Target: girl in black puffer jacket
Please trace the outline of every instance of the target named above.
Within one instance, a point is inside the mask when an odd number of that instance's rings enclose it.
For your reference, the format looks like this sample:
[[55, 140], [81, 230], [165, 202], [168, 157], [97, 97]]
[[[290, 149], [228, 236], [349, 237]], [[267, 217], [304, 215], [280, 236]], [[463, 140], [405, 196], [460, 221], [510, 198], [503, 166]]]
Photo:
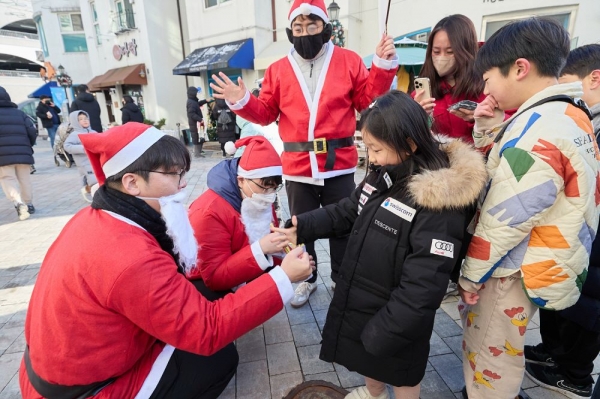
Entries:
[[287, 234], [292, 241], [303, 242], [330, 237], [350, 236], [325, 324], [320, 358], [328, 362], [335, 362], [366, 376], [366, 386], [353, 391], [347, 398], [388, 398], [384, 383], [393, 385], [396, 397], [417, 399], [426, 367], [435, 315], [445, 293], [450, 273], [458, 259], [465, 234], [465, 227], [473, 214], [469, 211], [485, 184], [487, 176], [482, 156], [469, 145], [457, 140], [442, 145], [429, 132], [426, 112], [404, 92], [392, 91], [374, 101], [361, 115], [363, 140], [368, 150], [368, 157], [374, 168], [351, 196], [337, 203], [293, 218], [291, 228], [278, 230]]

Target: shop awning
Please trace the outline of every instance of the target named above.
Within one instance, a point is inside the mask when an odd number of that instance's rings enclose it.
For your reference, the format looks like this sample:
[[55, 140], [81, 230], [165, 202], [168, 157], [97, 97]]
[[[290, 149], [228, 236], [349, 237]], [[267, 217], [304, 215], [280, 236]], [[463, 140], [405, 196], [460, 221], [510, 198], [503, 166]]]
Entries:
[[117, 85], [147, 85], [146, 72], [145, 64], [138, 64], [109, 70], [105, 74], [94, 77], [88, 84], [90, 91], [98, 91], [103, 88], [113, 87]]
[[42, 95], [47, 95], [45, 96], [51, 97], [52, 96], [50, 88], [53, 87], [58, 87], [58, 83], [54, 81], [50, 81], [41, 86], [33, 92], [28, 95], [28, 98], [38, 98]]
[[254, 69], [254, 51], [253, 38], [223, 44], [196, 49], [172, 70], [174, 75], [194, 75], [198, 76], [201, 71], [229, 68]]

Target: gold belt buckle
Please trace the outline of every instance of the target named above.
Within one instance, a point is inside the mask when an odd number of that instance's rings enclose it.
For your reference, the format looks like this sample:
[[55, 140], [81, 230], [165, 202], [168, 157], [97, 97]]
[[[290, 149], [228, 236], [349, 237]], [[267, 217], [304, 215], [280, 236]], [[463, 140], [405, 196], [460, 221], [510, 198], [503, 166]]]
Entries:
[[327, 146], [326, 139], [324, 138], [320, 138], [318, 139], [314, 139], [313, 142], [313, 150], [315, 154], [322, 154], [327, 153]]

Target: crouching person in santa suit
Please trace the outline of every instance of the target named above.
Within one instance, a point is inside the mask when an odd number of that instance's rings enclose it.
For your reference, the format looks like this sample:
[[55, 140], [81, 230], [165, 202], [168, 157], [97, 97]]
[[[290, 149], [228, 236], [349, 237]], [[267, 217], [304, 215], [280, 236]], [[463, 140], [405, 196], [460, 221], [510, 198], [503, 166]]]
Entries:
[[197, 246], [184, 204], [187, 197], [185, 173], [190, 169], [190, 154], [180, 141], [142, 123], [129, 123], [104, 133], [80, 137], [101, 187], [95, 194], [91, 206], [79, 211], [67, 224], [49, 250], [43, 262], [32, 294], [25, 325], [26, 348], [19, 375], [22, 394], [25, 399], [114, 398], [217, 398], [235, 373], [238, 357], [233, 341], [278, 313], [293, 296], [292, 282], [304, 280], [313, 272], [309, 256], [300, 249], [290, 252], [281, 265], [220, 300], [210, 303], [183, 275], [195, 266]]
[[265, 270], [274, 265], [272, 254], [281, 254], [288, 242], [284, 234], [270, 232], [270, 224], [274, 223], [273, 206], [277, 192], [282, 186], [282, 164], [277, 152], [266, 138], [261, 136], [250, 136], [235, 142], [228, 142], [224, 148], [230, 153], [234, 153], [237, 148], [246, 146], [241, 158], [226, 159], [218, 164], [209, 171], [207, 178], [207, 190], [190, 205], [189, 216], [199, 247], [197, 267], [188, 274], [200, 291], [210, 298], [212, 293], [205, 293], [203, 285], [219, 297], [231, 289], [260, 276]]

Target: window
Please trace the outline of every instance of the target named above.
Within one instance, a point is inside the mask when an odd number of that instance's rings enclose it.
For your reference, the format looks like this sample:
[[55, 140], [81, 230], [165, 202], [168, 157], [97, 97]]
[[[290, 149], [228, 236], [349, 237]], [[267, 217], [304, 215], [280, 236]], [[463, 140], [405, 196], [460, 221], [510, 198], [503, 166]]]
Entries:
[[86, 52], [88, 51], [86, 39], [83, 27], [82, 19], [80, 13], [69, 13], [65, 14], [58, 14], [59, 21], [65, 52]]
[[124, 31], [136, 28], [133, 10], [131, 2], [128, 0], [117, 0], [115, 2], [117, 18], [117, 25], [119, 31]]
[[481, 36], [485, 38], [486, 41], [497, 31], [502, 27], [510, 22], [536, 16], [544, 16], [555, 20], [560, 24], [572, 35], [577, 6], [566, 6], [564, 7], [554, 7], [530, 10], [524, 10], [517, 13], [508, 13], [494, 16], [484, 17], [483, 24], [484, 30]]
[[231, 0], [204, 0], [205, 6], [205, 8], [208, 8], [216, 6], [220, 4], [227, 2]]
[[95, 5], [95, 3], [91, 1], [90, 5], [92, 13], [92, 20], [94, 24], [94, 28], [97, 46], [102, 44], [100, 27], [99, 24], [98, 17]]
[[41, 20], [41, 16], [37, 16], [34, 20], [36, 24], [38, 32], [39, 38], [42, 48], [44, 56], [44, 57], [48, 57], [49, 55], [48, 48], [46, 40], [42, 22]]

